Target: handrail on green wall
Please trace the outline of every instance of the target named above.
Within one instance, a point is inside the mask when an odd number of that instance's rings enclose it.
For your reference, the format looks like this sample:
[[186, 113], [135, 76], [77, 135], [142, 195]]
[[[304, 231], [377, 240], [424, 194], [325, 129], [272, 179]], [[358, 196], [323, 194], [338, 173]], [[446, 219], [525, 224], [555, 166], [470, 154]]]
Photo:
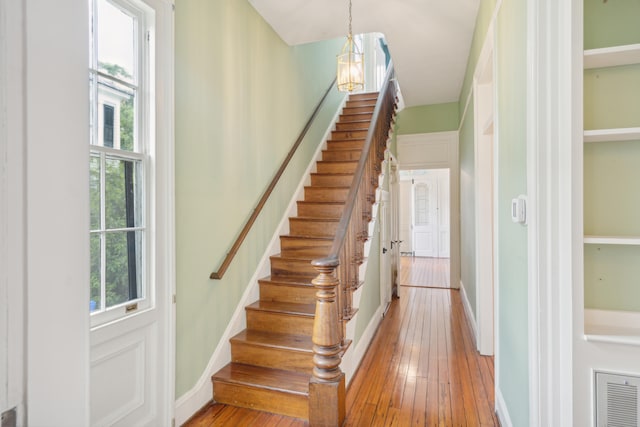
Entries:
[[336, 83], [335, 77], [331, 84], [317, 105], [315, 109], [278, 170], [260, 199], [228, 253], [227, 253], [218, 270], [211, 273], [210, 278], [216, 280], [222, 279], [233, 259], [249, 232], [285, 170], [303, 140], [318, 114], [322, 105]]

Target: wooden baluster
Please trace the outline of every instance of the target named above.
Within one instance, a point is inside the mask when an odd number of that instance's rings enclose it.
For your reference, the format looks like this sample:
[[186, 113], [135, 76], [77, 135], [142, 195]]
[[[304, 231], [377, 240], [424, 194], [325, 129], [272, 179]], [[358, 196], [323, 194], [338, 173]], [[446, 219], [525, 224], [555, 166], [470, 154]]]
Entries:
[[316, 290], [316, 309], [312, 339], [314, 356], [313, 357], [314, 367], [309, 386], [309, 426], [342, 426], [345, 416], [345, 376], [340, 367], [342, 346], [338, 312], [338, 304], [336, 292], [339, 282], [335, 272], [338, 262], [338, 261], [321, 265], [314, 263], [314, 267], [320, 274], [312, 282]]

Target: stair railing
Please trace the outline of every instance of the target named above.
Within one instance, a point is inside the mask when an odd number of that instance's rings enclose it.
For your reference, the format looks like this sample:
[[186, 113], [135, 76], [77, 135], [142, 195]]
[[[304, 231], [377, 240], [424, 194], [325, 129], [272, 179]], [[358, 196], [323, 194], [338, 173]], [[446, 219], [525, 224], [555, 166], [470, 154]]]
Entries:
[[283, 162], [253, 210], [251, 215], [246, 222], [231, 248], [220, 265], [219, 269], [210, 274], [210, 279], [218, 280], [222, 279], [224, 275], [263, 208], [289, 163], [299, 147], [318, 114], [323, 103], [335, 85], [337, 78], [334, 79], [320, 100], [315, 109], [285, 158]]
[[359, 285], [359, 267], [363, 261], [364, 244], [368, 237], [368, 223], [371, 219], [371, 211], [383, 159], [396, 108], [396, 86], [393, 81], [394, 71], [390, 63], [383, 85], [380, 90], [363, 149], [336, 233], [329, 255], [325, 258], [313, 260], [312, 264], [319, 274], [312, 282], [316, 290], [316, 307], [313, 331], [313, 358], [314, 366], [309, 389], [309, 421], [311, 426], [331, 426], [342, 425], [345, 417], [345, 379], [340, 367], [342, 355], [348, 344], [345, 340], [346, 323], [355, 313], [352, 303], [352, 293]]

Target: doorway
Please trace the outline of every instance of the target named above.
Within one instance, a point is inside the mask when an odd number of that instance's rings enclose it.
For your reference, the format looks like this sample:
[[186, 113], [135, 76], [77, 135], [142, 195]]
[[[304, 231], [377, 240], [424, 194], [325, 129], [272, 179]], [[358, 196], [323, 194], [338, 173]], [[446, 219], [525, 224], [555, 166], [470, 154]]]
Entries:
[[400, 171], [400, 233], [401, 273], [399, 281], [401, 285], [412, 286], [450, 288], [450, 190], [449, 169], [426, 169], [404, 170]]

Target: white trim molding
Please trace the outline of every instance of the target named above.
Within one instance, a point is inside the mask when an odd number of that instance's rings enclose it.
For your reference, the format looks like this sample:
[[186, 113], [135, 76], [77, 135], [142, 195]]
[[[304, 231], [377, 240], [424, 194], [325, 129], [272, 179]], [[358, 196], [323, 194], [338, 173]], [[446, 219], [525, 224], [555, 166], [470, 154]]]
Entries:
[[[573, 426], [573, 390], [572, 331], [574, 266], [573, 261], [575, 232], [579, 223], [581, 235], [581, 220], [574, 220], [581, 212], [582, 207], [576, 205], [573, 193], [573, 181], [581, 167], [574, 165], [573, 144], [582, 143], [582, 86], [582, 2], [575, 0], [542, 0], [527, 3], [527, 163], [528, 221], [529, 381], [529, 413], [531, 426]], [[575, 43], [580, 43], [578, 59]]]
[[465, 314], [471, 326], [472, 332], [476, 344], [478, 341], [478, 329], [475, 317], [473, 313], [472, 308], [470, 303], [462, 280], [460, 280], [459, 285], [460, 292]]
[[496, 388], [495, 399], [495, 406], [496, 414], [500, 423], [500, 427], [514, 427], [512, 422], [503, 396], [500, 390]]

